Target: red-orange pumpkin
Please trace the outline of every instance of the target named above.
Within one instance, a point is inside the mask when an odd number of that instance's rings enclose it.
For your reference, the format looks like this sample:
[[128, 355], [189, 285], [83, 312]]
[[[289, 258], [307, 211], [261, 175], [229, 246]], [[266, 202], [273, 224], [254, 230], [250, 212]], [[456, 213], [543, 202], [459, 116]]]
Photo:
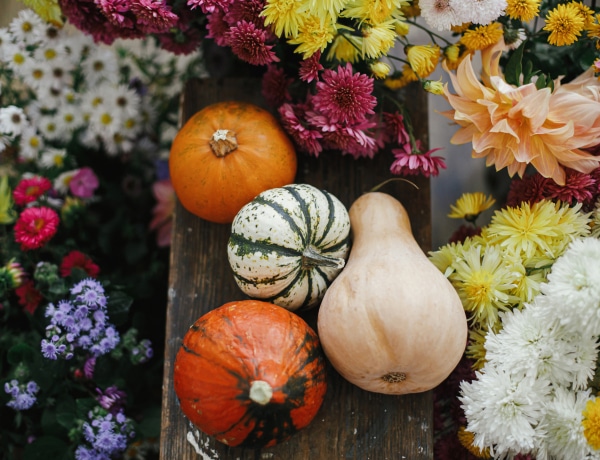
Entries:
[[325, 360], [316, 334], [302, 318], [283, 308], [267, 302], [254, 300], [244, 300], [228, 303], [203, 315], [189, 329], [177, 354], [174, 366], [174, 388], [184, 414], [200, 430], [227, 445], [259, 448], [272, 446], [287, 439], [310, 423], [322, 404], [327, 386], [326, 379]]
[[206, 220], [219, 223], [231, 223], [239, 210], [261, 192], [293, 183], [297, 169], [297, 157], [292, 143], [279, 123], [271, 113], [253, 104], [235, 101], [226, 101], [209, 105], [192, 116], [178, 132], [171, 146], [169, 161], [170, 175], [174, 190], [182, 205], [190, 212]]

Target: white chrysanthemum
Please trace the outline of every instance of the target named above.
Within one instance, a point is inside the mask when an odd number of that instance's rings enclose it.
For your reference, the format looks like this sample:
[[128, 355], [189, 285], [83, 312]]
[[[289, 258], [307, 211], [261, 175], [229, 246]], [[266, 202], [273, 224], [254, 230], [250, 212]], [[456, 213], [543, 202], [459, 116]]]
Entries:
[[507, 4], [506, 0], [450, 0], [450, 4], [459, 22], [463, 23], [467, 23], [471, 22], [475, 24], [485, 25], [489, 24], [504, 14]]
[[119, 66], [116, 54], [111, 48], [99, 46], [95, 46], [90, 52], [88, 56], [82, 61], [81, 65], [85, 78], [87, 87], [92, 87], [105, 80], [117, 84], [120, 78]]
[[19, 158], [25, 160], [33, 160], [37, 159], [40, 151], [44, 146], [44, 141], [42, 137], [32, 125], [24, 129], [19, 140]]
[[62, 173], [58, 176], [56, 178], [53, 182], [53, 188], [60, 194], [66, 194], [69, 190], [69, 184], [74, 175], [79, 171], [76, 169], [74, 170], [66, 171]]
[[19, 136], [29, 124], [25, 113], [21, 107], [12, 105], [0, 108], [0, 133], [14, 137]]
[[564, 460], [584, 459], [590, 452], [590, 448], [584, 435], [582, 423], [585, 406], [590, 397], [590, 390], [574, 392], [558, 385], [554, 389], [553, 396], [546, 405], [543, 422], [547, 435], [544, 439], [544, 447], [551, 459]]
[[476, 380], [470, 382], [462, 381], [460, 387], [461, 394], [459, 398], [468, 421], [466, 430], [474, 434], [474, 445], [482, 449], [489, 448], [500, 458], [504, 455], [520, 453], [525, 454], [533, 452], [545, 434], [539, 423], [543, 416], [550, 389], [548, 381], [544, 379], [537, 379], [530, 375], [516, 375], [486, 364], [481, 372], [476, 372]]
[[600, 262], [600, 239], [588, 237], [578, 239], [572, 242], [564, 253], [556, 260], [548, 277], [548, 283], [541, 285], [541, 290], [545, 295], [554, 299], [551, 305], [556, 307], [556, 317], [560, 319], [561, 323], [576, 333], [595, 335], [600, 335]]
[[452, 26], [461, 24], [460, 18], [458, 18], [450, 0], [419, 0], [419, 7], [421, 11], [421, 15], [429, 26], [440, 31], [450, 30]]
[[10, 23], [8, 29], [16, 41], [28, 45], [32, 45], [37, 44], [41, 40], [44, 29], [44, 22], [32, 9], [22, 9], [14, 19]]
[[[570, 333], [546, 316], [543, 306], [535, 302], [520, 310], [516, 310], [502, 315], [502, 330], [497, 333], [491, 332], [487, 334], [485, 343], [486, 359], [489, 363], [514, 374], [522, 374], [529, 373], [536, 377], [546, 379], [556, 384], [568, 386], [572, 384], [577, 389], [586, 387], [588, 380], [592, 377], [598, 352], [596, 342], [593, 337]], [[537, 296], [536, 301], [544, 296]]]
[[51, 148], [47, 148], [42, 151], [38, 164], [40, 167], [48, 169], [54, 167], [61, 168], [64, 164], [64, 160], [66, 156], [66, 149]]

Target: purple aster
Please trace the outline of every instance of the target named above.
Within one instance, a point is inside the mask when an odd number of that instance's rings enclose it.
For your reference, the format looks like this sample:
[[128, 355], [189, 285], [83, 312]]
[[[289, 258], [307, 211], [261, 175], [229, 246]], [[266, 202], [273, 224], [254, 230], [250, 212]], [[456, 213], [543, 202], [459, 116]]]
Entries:
[[97, 387], [96, 392], [99, 394], [96, 398], [100, 405], [105, 409], [111, 413], [116, 415], [118, 413], [124, 408], [126, 401], [126, 393], [115, 386], [109, 386], [103, 391]]
[[84, 375], [86, 378], [91, 380], [93, 377], [97, 357], [91, 357], [86, 360], [83, 367], [83, 371]]
[[42, 354], [45, 358], [53, 360], [56, 360], [58, 357], [58, 351], [56, 346], [54, 342], [46, 340], [47, 339], [42, 339], [41, 344], [41, 348]]
[[88, 414], [88, 421], [84, 422], [82, 427], [84, 438], [91, 446], [79, 446], [77, 451], [81, 450], [83, 455], [83, 450], [93, 451], [111, 456], [121, 453], [127, 448], [127, 439], [135, 434], [130, 420], [121, 411], [114, 414], [105, 412], [107, 411], [101, 407], [97, 407]]
[[377, 99], [372, 94], [374, 87], [374, 79], [364, 74], [354, 72], [351, 64], [347, 62], [346, 67], [338, 66], [337, 72], [329, 69], [322, 72], [321, 79], [317, 84], [317, 92], [312, 103], [316, 111], [325, 116], [333, 123], [355, 124], [364, 121], [367, 115], [373, 114]]
[[26, 410], [32, 407], [36, 401], [36, 395], [39, 390], [39, 387], [35, 381], [30, 381], [26, 383], [20, 383], [18, 380], [14, 379], [9, 382], [6, 382], [4, 388], [6, 393], [11, 395], [11, 400], [6, 405], [16, 410]]
[[242, 20], [230, 29], [225, 36], [227, 42], [236, 56], [242, 60], [256, 66], [263, 65], [267, 65], [273, 62], [278, 62], [279, 59], [272, 50], [273, 45], [266, 45], [267, 35], [266, 30], [258, 27], [253, 23]]

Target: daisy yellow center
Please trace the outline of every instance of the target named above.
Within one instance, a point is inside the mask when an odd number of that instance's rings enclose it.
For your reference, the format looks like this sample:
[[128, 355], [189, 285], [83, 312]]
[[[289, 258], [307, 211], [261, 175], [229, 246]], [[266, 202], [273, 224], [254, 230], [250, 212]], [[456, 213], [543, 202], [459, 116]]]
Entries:
[[100, 118], [100, 122], [105, 125], [110, 125], [113, 119], [111, 115], [107, 113], [103, 113]]
[[34, 79], [39, 80], [43, 78], [44, 74], [44, 73], [41, 69], [37, 69], [33, 71], [32, 75]]
[[100, 61], [95, 61], [92, 66], [94, 71], [98, 72], [104, 70], [104, 64]]
[[29, 141], [29, 145], [32, 147], [38, 147], [40, 143], [40, 142], [39, 138], [35, 137], [31, 137]]
[[493, 276], [487, 272], [473, 272], [470, 279], [466, 280], [464, 287], [464, 291], [466, 295], [472, 302], [476, 306], [488, 303], [489, 296], [492, 290], [491, 283]]
[[71, 114], [65, 114], [64, 117], [64, 121], [68, 123], [70, 123], [74, 121], [74, 116]]
[[124, 125], [127, 129], [131, 129], [136, 126], [136, 122], [134, 119], [130, 118], [125, 121]]
[[590, 445], [596, 450], [600, 449], [600, 402], [598, 399], [594, 399], [587, 402], [586, 406], [583, 412], [584, 419], [583, 419], [582, 423], [584, 430], [584, 435]]
[[13, 62], [14, 62], [19, 65], [24, 63], [25, 62], [25, 58], [23, 54], [18, 53], [13, 56]]
[[92, 100], [92, 106], [96, 107], [96, 106], [100, 105], [103, 101], [104, 100], [100, 97], [97, 97]]
[[47, 60], [51, 60], [54, 59], [57, 55], [56, 50], [52, 49], [48, 49], [44, 51], [44, 56]]
[[22, 31], [27, 33], [32, 31], [33, 29], [33, 25], [29, 22], [24, 22], [21, 27]]

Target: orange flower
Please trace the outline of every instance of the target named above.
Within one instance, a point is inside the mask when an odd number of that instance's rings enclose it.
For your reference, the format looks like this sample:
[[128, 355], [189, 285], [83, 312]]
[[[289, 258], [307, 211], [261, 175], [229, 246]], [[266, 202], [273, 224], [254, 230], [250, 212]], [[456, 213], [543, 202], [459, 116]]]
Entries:
[[477, 158], [486, 158], [486, 166], [495, 165], [497, 171], [506, 167], [510, 176], [517, 174], [522, 177], [528, 164], [533, 165], [540, 174], [562, 185], [566, 182], [564, 166], [586, 173], [598, 167], [600, 157], [595, 157], [582, 150], [600, 144], [600, 84], [590, 71], [583, 74], [571, 83], [563, 85], [556, 79], [554, 93], [549, 88], [537, 89], [534, 83], [518, 86], [509, 85], [504, 79], [499, 66], [499, 60], [504, 44], [501, 42], [482, 51], [482, 73], [480, 81], [476, 75], [468, 55], [458, 67], [456, 73], [449, 73], [456, 94], [451, 94], [446, 83], [443, 94], [454, 109], [441, 113], [461, 126], [451, 139], [452, 144], [472, 143], [472, 157]]

